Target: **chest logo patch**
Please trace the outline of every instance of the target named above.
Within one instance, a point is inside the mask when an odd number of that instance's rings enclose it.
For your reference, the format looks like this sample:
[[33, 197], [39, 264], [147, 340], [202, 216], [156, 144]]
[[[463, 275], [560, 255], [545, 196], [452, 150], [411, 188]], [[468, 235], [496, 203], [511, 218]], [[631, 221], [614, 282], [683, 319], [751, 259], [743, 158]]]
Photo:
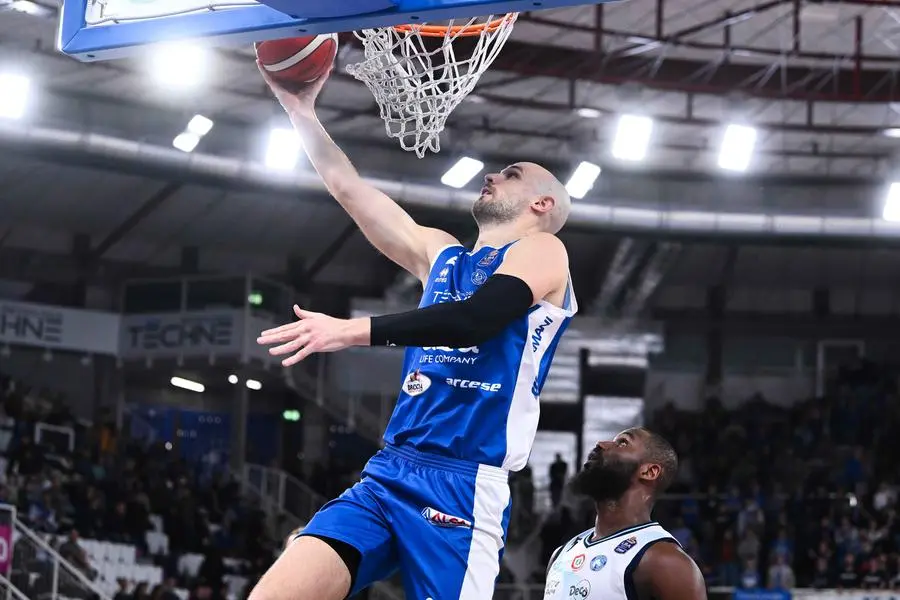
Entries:
[[579, 554], [573, 558], [571, 565], [572, 571], [576, 571], [580, 570], [583, 566], [585, 561], [585, 554]]
[[621, 542], [615, 547], [614, 551], [619, 554], [624, 554], [628, 552], [636, 546], [637, 542], [636, 537], [632, 536]]
[[486, 273], [480, 269], [476, 269], [473, 273], [471, 279], [472, 283], [479, 286], [485, 283], [488, 277]]
[[593, 571], [599, 571], [605, 567], [608, 561], [607, 557], [604, 555], [600, 555], [593, 558], [590, 564], [590, 569]]
[[495, 261], [499, 254], [499, 250], [492, 250], [486, 255], [478, 262], [478, 266], [486, 267], [490, 265]]
[[407, 375], [402, 386], [403, 390], [407, 395], [415, 397], [423, 393], [429, 389], [431, 385], [431, 381], [426, 375], [422, 374], [419, 370], [415, 370]]

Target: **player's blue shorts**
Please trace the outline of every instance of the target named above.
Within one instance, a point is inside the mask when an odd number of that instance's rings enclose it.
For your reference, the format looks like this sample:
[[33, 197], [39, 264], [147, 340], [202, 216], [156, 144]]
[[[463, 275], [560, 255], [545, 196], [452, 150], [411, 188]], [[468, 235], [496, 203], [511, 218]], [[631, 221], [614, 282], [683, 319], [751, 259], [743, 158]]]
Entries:
[[300, 535], [315, 535], [340, 540], [361, 552], [361, 562], [355, 577], [351, 595], [400, 571], [407, 598], [419, 600], [488, 600], [492, 598], [505, 541], [511, 503], [507, 472], [498, 468], [422, 453], [407, 447], [388, 446], [373, 457], [365, 467], [360, 481], [321, 509]]

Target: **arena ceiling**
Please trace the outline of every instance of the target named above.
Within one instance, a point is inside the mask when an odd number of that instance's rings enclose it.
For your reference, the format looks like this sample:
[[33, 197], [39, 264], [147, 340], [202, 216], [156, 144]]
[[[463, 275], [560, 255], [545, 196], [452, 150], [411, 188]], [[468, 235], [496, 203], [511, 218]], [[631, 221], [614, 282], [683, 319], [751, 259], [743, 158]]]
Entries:
[[[596, 162], [605, 168], [596, 190], [653, 206], [676, 204], [699, 210], [716, 209], [727, 197], [729, 210], [748, 213], [779, 212], [871, 217], [880, 213], [881, 182], [892, 178], [897, 139], [889, 135], [900, 122], [897, 52], [900, 0], [770, 0], [631, 0], [522, 15], [509, 43], [469, 100], [457, 109], [443, 138], [443, 154], [422, 160], [398, 151], [386, 137], [369, 91], [338, 69], [319, 103], [322, 120], [366, 175], [433, 184], [455, 157], [476, 154], [492, 167], [527, 158], [548, 164], [564, 178], [581, 159]], [[347, 234], [349, 222], [321, 193], [304, 194], [299, 199], [255, 189], [229, 189], [146, 169], [124, 169], [119, 163], [73, 152], [24, 151], [6, 144], [0, 166], [0, 246], [11, 252], [0, 263], [21, 269], [25, 263], [63, 272], [71, 265], [19, 255], [22, 248], [58, 256], [71, 251], [73, 232], [87, 235], [117, 276], [169, 272], [184, 245], [201, 247], [201, 269], [281, 273], [287, 255], [300, 255], [310, 264], [323, 264], [319, 280], [352, 281], [379, 288], [394, 280], [396, 273], [357, 235]], [[167, 148], [193, 114], [208, 115], [216, 125], [195, 152], [244, 160], [261, 156], [268, 127], [286, 122], [255, 70], [251, 48], [215, 48], [202, 85], [182, 93], [157, 85], [148, 77], [147, 56], [84, 65], [59, 54], [54, 48], [56, 7], [38, 2], [35, 15], [11, 9], [12, 0], [0, 0], [0, 62], [28, 70], [38, 93], [27, 122], [57, 131], [92, 133]], [[577, 229], [567, 234], [582, 287], [598, 292], [620, 246], [621, 234]], [[617, 116], [636, 107], [655, 120], [654, 139], [646, 161], [636, 165], [618, 164], [608, 153]], [[839, 268], [859, 274], [860, 261], [881, 265], [885, 249], [834, 250], [830, 258], [804, 258], [790, 249], [774, 249], [768, 261], [794, 272], [827, 278]], [[755, 159], [748, 174], [723, 177], [715, 165], [723, 126], [744, 121], [761, 131]], [[701, 265], [743, 263], [730, 254], [734, 244], [692, 245], [682, 238], [674, 247], [658, 244], [660, 267], [673, 268], [673, 279], [682, 282]], [[418, 214], [443, 224], [465, 239], [473, 233], [464, 214], [421, 210]], [[361, 53], [351, 36], [344, 35], [338, 62], [353, 62]]]

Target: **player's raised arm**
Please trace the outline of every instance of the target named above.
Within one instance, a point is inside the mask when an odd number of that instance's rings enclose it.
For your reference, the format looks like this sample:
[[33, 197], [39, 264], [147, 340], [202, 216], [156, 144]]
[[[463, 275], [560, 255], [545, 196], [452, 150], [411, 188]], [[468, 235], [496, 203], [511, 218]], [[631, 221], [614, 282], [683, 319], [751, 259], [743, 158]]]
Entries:
[[648, 548], [638, 565], [633, 580], [639, 599], [672, 600], [707, 600], [707, 591], [703, 576], [695, 563], [680, 547], [673, 543], [658, 543]]
[[391, 260], [421, 280], [425, 280], [432, 257], [442, 246], [459, 243], [446, 232], [418, 225], [403, 208], [386, 195], [364, 181], [348, 158], [332, 140], [319, 121], [315, 112], [315, 101], [325, 82], [327, 75], [295, 95], [280, 86], [261, 68], [261, 73], [290, 118], [294, 127], [301, 137], [307, 155], [331, 194], [346, 211], [373, 245]]

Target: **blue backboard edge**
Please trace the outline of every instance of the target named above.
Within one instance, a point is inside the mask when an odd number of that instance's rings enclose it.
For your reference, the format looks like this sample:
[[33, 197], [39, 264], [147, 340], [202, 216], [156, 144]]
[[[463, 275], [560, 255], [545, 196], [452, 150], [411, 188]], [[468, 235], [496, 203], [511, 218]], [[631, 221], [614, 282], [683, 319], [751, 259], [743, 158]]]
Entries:
[[326, 19], [296, 19], [264, 5], [226, 9], [216, 12], [184, 15], [170, 21], [168, 26], [161, 20], [134, 21], [102, 26], [86, 26], [85, 16], [88, 0], [65, 0], [61, 12], [58, 37], [58, 49], [69, 56], [86, 62], [127, 57], [136, 54], [135, 47], [180, 40], [202, 38], [207, 43], [218, 45], [240, 45], [268, 39], [277, 39], [300, 35], [350, 31], [366, 28], [381, 27], [417, 21], [423, 6], [428, 21], [440, 21], [452, 18], [472, 17], [491, 13], [495, 14], [603, 3], [612, 0], [510, 0], [499, 2], [495, 0], [458, 0], [465, 5], [440, 8], [441, 0], [401, 0], [397, 9], [370, 14]]

